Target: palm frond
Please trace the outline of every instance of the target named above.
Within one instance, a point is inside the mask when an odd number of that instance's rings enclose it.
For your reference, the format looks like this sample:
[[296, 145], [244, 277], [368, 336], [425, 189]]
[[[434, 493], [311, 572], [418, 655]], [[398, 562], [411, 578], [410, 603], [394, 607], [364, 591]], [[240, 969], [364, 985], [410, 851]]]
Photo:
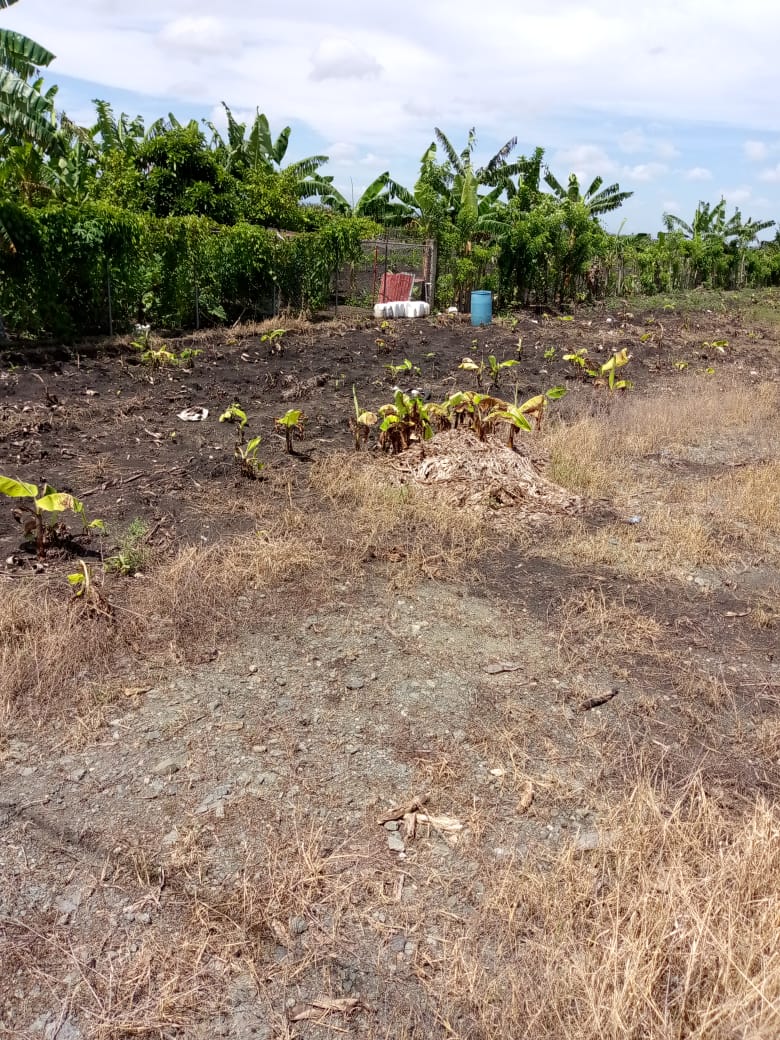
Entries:
[[[463, 160], [456, 152], [452, 144], [444, 133], [438, 127], [434, 127], [434, 131], [436, 138], [445, 154], [449, 163], [455, 171], [462, 172], [463, 164]], [[430, 153], [430, 148], [427, 154]]]

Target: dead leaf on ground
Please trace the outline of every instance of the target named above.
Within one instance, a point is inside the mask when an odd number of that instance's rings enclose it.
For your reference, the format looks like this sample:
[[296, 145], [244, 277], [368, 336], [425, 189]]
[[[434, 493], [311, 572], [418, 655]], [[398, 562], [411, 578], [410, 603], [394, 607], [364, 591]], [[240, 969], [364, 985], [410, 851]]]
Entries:
[[518, 812], [522, 813], [528, 810], [533, 802], [534, 796], [534, 790], [531, 782], [527, 781], [524, 785], [518, 804]]
[[518, 670], [522, 667], [520, 663], [508, 661], [504, 661], [488, 664], [484, 669], [485, 673], [493, 675], [508, 672], [513, 672]]
[[381, 826], [389, 822], [401, 819], [408, 814], [420, 809], [426, 804], [429, 799], [429, 794], [424, 794], [420, 796], [412, 798], [409, 802], [388, 811], [378, 818], [377, 823]]
[[366, 1007], [359, 998], [348, 997], [336, 998], [321, 997], [305, 1002], [295, 1004], [288, 1012], [288, 1021], [294, 1022], [321, 1018], [328, 1013], [340, 1013], [349, 1015], [360, 1007]]
[[127, 697], [137, 697], [149, 692], [151, 688], [150, 686], [130, 686], [123, 688], [123, 695]]

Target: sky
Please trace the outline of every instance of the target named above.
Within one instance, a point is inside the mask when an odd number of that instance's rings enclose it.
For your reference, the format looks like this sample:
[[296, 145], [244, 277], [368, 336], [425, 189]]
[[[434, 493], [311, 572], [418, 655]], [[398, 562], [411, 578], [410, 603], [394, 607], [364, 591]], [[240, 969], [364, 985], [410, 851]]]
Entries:
[[635, 195], [606, 221], [611, 230], [656, 233], [666, 211], [690, 221], [699, 200], [716, 203], [722, 196], [746, 218], [780, 220], [780, 60], [780, 5], [769, 0], [648, 0], [571, 2], [563, 0], [482, 0], [477, 4], [424, 0], [416, 5], [369, 4], [362, 0], [286, 0], [282, 3], [190, 0], [24, 0], [0, 13], [0, 24], [27, 34], [57, 54], [45, 81], [59, 84], [58, 105], [83, 126], [94, 123], [94, 97], [110, 101], [115, 110], [152, 120], [171, 111], [181, 120], [207, 118], [224, 125], [223, 100], [242, 121], [264, 111], [275, 136], [286, 124], [292, 127], [288, 159], [326, 153], [337, 188], [354, 200], [384, 170], [411, 188], [423, 153], [440, 127], [460, 152], [473, 125], [477, 133], [476, 162], [487, 161], [511, 136], [519, 138], [515, 154], [528, 154], [541, 145], [550, 169], [562, 183], [574, 171], [586, 185], [598, 175]]

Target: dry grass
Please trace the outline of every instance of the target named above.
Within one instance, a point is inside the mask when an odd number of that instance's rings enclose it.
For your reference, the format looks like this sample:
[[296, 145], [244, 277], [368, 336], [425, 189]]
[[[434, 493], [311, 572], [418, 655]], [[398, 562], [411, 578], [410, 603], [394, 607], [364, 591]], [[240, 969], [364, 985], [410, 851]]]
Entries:
[[312, 590], [304, 581], [317, 567], [325, 571], [326, 553], [302, 533], [300, 518], [284, 517], [276, 527], [204, 547], [185, 547], [140, 577], [103, 587], [113, 610], [112, 617], [88, 615], [80, 602], [72, 602], [64, 582], [36, 589], [6, 580], [0, 602], [0, 720], [17, 717], [42, 721], [58, 716], [92, 714], [103, 702], [108, 679], [119, 655], [135, 651], [141, 659], [156, 655], [184, 657], [216, 647], [222, 639], [244, 630], [258, 591], [270, 589], [290, 603]]
[[88, 698], [85, 680], [98, 681], [107, 672], [108, 660], [115, 645], [115, 631], [107, 619], [99, 618], [85, 625], [80, 609], [69, 606], [67, 594], [47, 586], [42, 590], [0, 578], [0, 720], [6, 721], [17, 713], [41, 721], [80, 709]]
[[776, 385], [766, 384], [753, 388], [689, 379], [675, 392], [642, 397], [630, 395], [614, 401], [606, 414], [582, 417], [569, 424], [549, 424], [543, 440], [551, 456], [551, 477], [565, 487], [597, 497], [612, 497], [625, 501], [643, 483], [636, 471], [637, 464], [651, 455], [664, 451], [674, 454], [693, 446], [703, 446], [715, 462], [717, 454], [727, 463], [733, 454], [751, 444], [753, 453], [777, 455], [777, 415], [780, 404], [780, 391]]
[[[344, 997], [343, 974], [360, 980], [350, 993], [366, 1004], [352, 1021], [369, 1040], [400, 1036], [478, 1038], [513, 1037], [537, 1040], [775, 1040], [780, 1028], [780, 820], [775, 809], [761, 802], [741, 817], [726, 814], [694, 778], [677, 794], [640, 780], [579, 848], [576, 834], [561, 845], [531, 844], [524, 856], [496, 858], [484, 836], [470, 852], [481, 859], [472, 880], [483, 890], [470, 913], [450, 913], [445, 896], [468, 882], [413, 856], [400, 870], [364, 845], [356, 851], [330, 847], [321, 828], [289, 816], [280, 828], [261, 828], [236, 870], [210, 881], [199, 851], [180, 866], [119, 865], [106, 882], [132, 910], [151, 912], [151, 924], [127, 923], [97, 960], [86, 946], [73, 946], [66, 930], [40, 920], [4, 921], [6, 966], [19, 987], [42, 986], [50, 992], [47, 1003], [74, 1017], [85, 1035], [99, 1040], [180, 1035], [239, 1035], [243, 1007], [278, 1037], [296, 1035], [284, 1011], [294, 1001]], [[387, 946], [398, 932], [414, 937], [414, 961], [398, 966]], [[344, 1031], [348, 1021], [339, 1014], [320, 1017], [329, 1030]]]
[[141, 626], [140, 637], [153, 644], [169, 646], [177, 652], [186, 653], [194, 648], [213, 647], [224, 637], [243, 629], [248, 621], [255, 592], [267, 589], [279, 595], [279, 608], [283, 598], [291, 603], [303, 593], [309, 574], [327, 560], [322, 549], [300, 534], [292, 517], [275, 528], [241, 536], [209, 546], [184, 548], [145, 577], [126, 607], [129, 630]]
[[575, 567], [606, 567], [624, 575], [639, 579], [662, 578], [686, 579], [693, 568], [724, 562], [724, 553], [721, 538], [712, 520], [690, 511], [659, 505], [648, 510], [640, 524], [630, 525], [620, 521], [594, 528], [585, 522], [574, 519], [558, 524], [539, 548], [558, 562]]
[[536, 858], [485, 871], [487, 889], [481, 913], [464, 935], [448, 929], [447, 955], [429, 986], [447, 1035], [570, 1040], [718, 1040], [728, 1037], [773, 1040], [780, 1032], [780, 955], [776, 939], [780, 918], [780, 822], [774, 809], [761, 803], [742, 820], [725, 817], [694, 780], [676, 801], [643, 783], [616, 809], [603, 828], [598, 849], [580, 853], [574, 843], [550, 856], [543, 870]]
[[465, 510], [433, 508], [430, 499], [422, 489], [402, 483], [387, 459], [377, 460], [364, 455], [346, 454], [331, 457], [315, 465], [311, 476], [312, 488], [330, 504], [329, 536], [341, 549], [344, 560], [351, 560], [356, 569], [360, 569], [367, 559], [375, 559], [393, 564], [395, 579], [401, 583], [415, 582], [421, 576], [437, 576], [457, 569], [480, 554], [487, 544], [487, 535], [478, 515]]
[[664, 626], [654, 617], [642, 613], [626, 604], [624, 595], [619, 598], [608, 598], [601, 588], [580, 590], [564, 596], [552, 614], [551, 621], [558, 634], [558, 652], [565, 661], [572, 662], [604, 658], [615, 661], [631, 658], [638, 653], [658, 653], [660, 643], [666, 633]]

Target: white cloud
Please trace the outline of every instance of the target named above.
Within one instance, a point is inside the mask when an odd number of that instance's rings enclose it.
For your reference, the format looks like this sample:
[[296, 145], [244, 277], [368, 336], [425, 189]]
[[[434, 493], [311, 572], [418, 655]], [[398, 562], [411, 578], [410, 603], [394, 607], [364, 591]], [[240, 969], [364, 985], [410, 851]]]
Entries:
[[340, 164], [352, 164], [355, 160], [357, 149], [356, 145], [352, 143], [341, 141], [337, 141], [328, 145], [325, 151], [331, 161]]
[[685, 179], [689, 181], [696, 181], [698, 182], [711, 180], [713, 176], [712, 171], [706, 167], [696, 166], [685, 171]]
[[647, 134], [638, 128], [634, 128], [619, 135], [617, 142], [620, 150], [625, 153], [633, 155], [646, 154], [656, 159], [669, 159], [676, 158], [680, 154], [679, 150], [670, 140]]
[[762, 170], [759, 175], [759, 179], [765, 182], [772, 183], [776, 183], [780, 182], [780, 162], [775, 167]]
[[158, 42], [164, 49], [173, 48], [193, 58], [212, 56], [220, 52], [228, 52], [240, 47], [242, 41], [232, 38], [226, 27], [219, 19], [208, 16], [200, 17], [185, 17], [171, 21], [164, 25], [158, 35]]
[[654, 180], [666, 173], [669, 167], [664, 164], [651, 162], [649, 163], [639, 164], [632, 167], [625, 167], [622, 172], [626, 178], [644, 182]]
[[319, 43], [312, 56], [312, 69], [309, 77], [315, 81], [331, 79], [370, 79], [378, 77], [381, 71], [381, 67], [375, 58], [347, 39], [341, 38], [326, 38]]
[[[27, 33], [58, 54], [48, 81], [60, 83], [63, 106], [79, 113], [93, 96], [115, 99], [115, 108], [160, 115], [188, 104], [186, 115], [207, 115], [223, 98], [235, 112], [254, 114], [256, 105], [269, 116], [273, 134], [292, 124], [291, 155], [327, 151], [326, 141], [350, 147], [333, 150], [333, 170], [342, 180], [366, 178], [371, 154], [404, 183], [413, 183], [418, 160], [439, 125], [460, 149], [470, 125], [479, 130], [477, 161], [486, 159], [513, 133], [521, 134], [520, 150], [528, 155], [536, 144], [547, 147], [546, 160], [560, 181], [574, 170], [582, 180], [602, 175], [606, 182], [628, 178], [637, 193], [620, 212], [646, 228], [657, 222], [661, 196], [678, 195], [682, 212], [693, 212], [699, 191], [732, 175], [724, 164], [725, 155], [754, 162], [766, 184], [780, 184], [777, 144], [780, 140], [780, 70], [775, 44], [780, 35], [780, 5], [760, 0], [707, 0], [707, 33], [701, 31], [704, 0], [639, 0], [620, 6], [612, 0], [547, 0], [543, 3], [487, 0], [477, 8], [436, 0], [415, 6], [413, 20], [389, 15], [388, 8], [358, 0], [336, 0], [326, 8], [309, 0], [289, 0], [275, 7], [247, 4], [245, 0], [105, 0], [25, 0], [2, 11], [1, 25]], [[702, 189], [692, 171], [713, 170], [713, 180]]]
[[570, 171], [575, 173], [580, 180], [596, 176], [605, 176], [616, 169], [615, 164], [602, 147], [592, 144], [581, 144], [565, 149], [561, 149], [554, 153], [550, 165], [558, 180], [564, 183]]
[[767, 158], [769, 151], [768, 147], [764, 142], [756, 140], [746, 140], [743, 145], [744, 154], [749, 160], [756, 161], [761, 161]]
[[752, 199], [752, 192], [750, 188], [746, 186], [741, 186], [733, 189], [726, 189], [721, 192], [722, 197], [729, 203], [733, 205], [740, 205]]

